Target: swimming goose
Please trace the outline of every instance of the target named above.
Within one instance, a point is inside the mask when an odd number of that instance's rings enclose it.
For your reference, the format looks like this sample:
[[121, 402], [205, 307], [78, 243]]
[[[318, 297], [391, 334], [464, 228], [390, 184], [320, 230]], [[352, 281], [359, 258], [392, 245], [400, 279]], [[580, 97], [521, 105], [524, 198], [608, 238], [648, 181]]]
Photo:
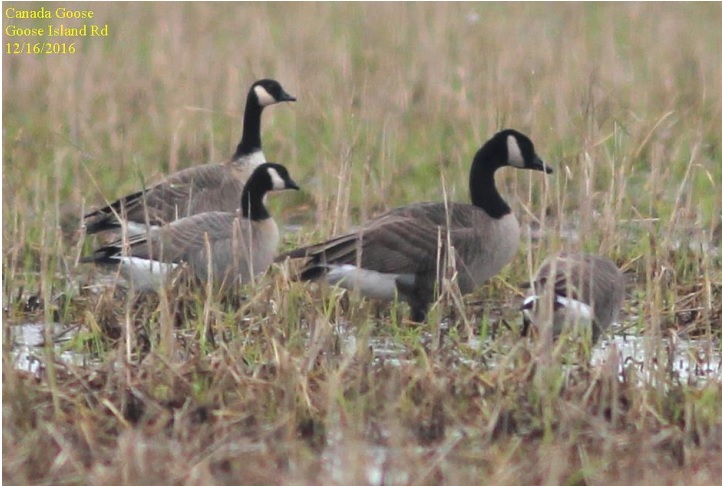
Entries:
[[123, 240], [119, 240], [94, 252], [91, 256], [84, 258], [80, 262], [119, 266], [122, 274], [133, 283], [137, 291], [157, 291], [168, 273], [182, 263], [187, 263], [193, 274], [201, 281], [212, 280], [218, 288], [229, 289], [238, 283], [248, 283], [253, 276], [266, 270], [273, 260], [279, 240], [278, 227], [268, 212], [263, 200], [268, 192], [299, 188], [290, 177], [286, 168], [280, 164], [266, 163], [256, 168], [246, 184], [240, 197], [241, 215], [240, 220], [237, 212], [207, 212], [180, 219], [169, 224]]
[[565, 328], [583, 330], [591, 327], [592, 343], [596, 342], [601, 334], [617, 319], [624, 301], [624, 276], [614, 263], [604, 256], [579, 253], [562, 252], [545, 258], [536, 274], [522, 306], [524, 319], [523, 336], [527, 335], [530, 326], [541, 327], [548, 323], [552, 324], [552, 337], [557, 338]]
[[253, 83], [248, 93], [244, 115], [243, 136], [234, 154], [226, 163], [194, 166], [169, 175], [153, 186], [124, 197], [104, 207], [83, 216], [87, 235], [110, 230], [118, 232], [121, 228], [119, 217], [126, 222], [131, 235], [146, 232], [146, 222], [152, 227], [168, 223], [181, 218], [209, 211], [233, 211], [237, 209], [237, 204], [245, 183], [255, 168], [266, 162], [261, 143], [261, 115], [265, 107], [282, 102], [296, 101], [295, 97], [288, 94], [276, 80], [263, 79]]
[[349, 289], [357, 289], [361, 294], [374, 299], [391, 300], [397, 295], [411, 305], [411, 318], [419, 323], [425, 319], [429, 304], [433, 301], [437, 283], [445, 268], [436, 261], [446, 262], [449, 240], [452, 245], [458, 285], [462, 293], [468, 293], [499, 272], [516, 254], [520, 236], [519, 225], [510, 208], [498, 192], [494, 180], [494, 171], [505, 166], [543, 171], [551, 174], [552, 169], [539, 158], [530, 139], [516, 130], [505, 130], [496, 134], [479, 149], [472, 163], [469, 182], [472, 204], [454, 203], [419, 203], [393, 209], [369, 221], [356, 231], [310, 246], [296, 249], [278, 258], [308, 258], [298, 278], [306, 280], [324, 277], [330, 284]]

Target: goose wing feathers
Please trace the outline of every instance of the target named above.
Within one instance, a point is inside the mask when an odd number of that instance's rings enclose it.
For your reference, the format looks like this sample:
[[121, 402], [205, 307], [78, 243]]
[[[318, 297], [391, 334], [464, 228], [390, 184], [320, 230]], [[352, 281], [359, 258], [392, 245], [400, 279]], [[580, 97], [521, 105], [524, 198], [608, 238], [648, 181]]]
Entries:
[[111, 219], [114, 226], [118, 226], [114, 213], [122, 215], [123, 207], [128, 220], [140, 223], [146, 222], [146, 214], [151, 225], [161, 225], [188, 215], [212, 210], [219, 211], [232, 211], [238, 208], [243, 182], [237, 177], [229, 177], [232, 167], [228, 165], [213, 164], [187, 168], [170, 176], [160, 182], [143, 191], [139, 191], [85, 216], [86, 219], [100, 218], [100, 220], [88, 226], [88, 233], [92, 232], [94, 226], [107, 225]]
[[366, 269], [385, 273], [404, 274], [414, 274], [432, 270], [436, 265], [439, 241], [445, 242], [448, 236], [459, 252], [463, 253], [465, 248], [471, 240], [469, 236], [476, 230], [467, 226], [479, 210], [471, 205], [461, 204], [449, 204], [448, 219], [445, 205], [437, 203], [422, 203], [395, 209], [369, 221], [359, 230], [332, 239], [323, 243], [295, 250], [285, 255], [293, 258], [310, 257], [309, 266], [331, 264], [357, 264]]
[[[218, 245], [224, 241], [233, 239], [233, 229], [239, 218], [238, 214], [223, 212], [207, 212], [179, 220], [173, 223], [150, 232], [150, 238], [147, 233], [128, 238], [128, 255], [145, 259], [151, 259], [171, 263], [175, 263], [188, 260], [195, 254], [205, 251], [207, 244]], [[122, 252], [122, 241], [117, 241], [113, 246]], [[241, 220], [241, 226], [248, 221]]]

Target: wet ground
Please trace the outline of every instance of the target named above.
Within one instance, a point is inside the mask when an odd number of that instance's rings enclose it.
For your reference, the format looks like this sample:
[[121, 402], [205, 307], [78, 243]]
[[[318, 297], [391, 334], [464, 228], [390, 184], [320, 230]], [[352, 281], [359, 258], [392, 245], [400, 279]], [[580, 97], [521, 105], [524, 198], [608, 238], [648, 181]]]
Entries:
[[[657, 338], [629, 335], [614, 335], [602, 340], [592, 349], [591, 366], [602, 366], [611, 360], [617, 360], [620, 374], [629, 373], [631, 365], [637, 372], [637, 376], [652, 381], [658, 372], [671, 373], [677, 380], [691, 384], [712, 380], [722, 380], [722, 358], [721, 345], [717, 340], [705, 339]], [[88, 354], [71, 349], [71, 343], [79, 331], [79, 326], [53, 323], [46, 327], [42, 322], [9, 326], [12, 343], [12, 359], [16, 368], [37, 375], [41, 372], [46, 355], [45, 344], [50, 339], [54, 347], [55, 356], [64, 362], [76, 366], [91, 366], [93, 361]], [[414, 359], [412, 350], [390, 337], [371, 338], [369, 345], [375, 358], [391, 366], [412, 363]], [[356, 335], [349, 328], [337, 328], [346, 354], [353, 354], [358, 344]], [[471, 339], [469, 346], [476, 349], [482, 344], [476, 339]], [[493, 357], [484, 364], [493, 367], [495, 362]], [[466, 361], [460, 354], [460, 362]]]

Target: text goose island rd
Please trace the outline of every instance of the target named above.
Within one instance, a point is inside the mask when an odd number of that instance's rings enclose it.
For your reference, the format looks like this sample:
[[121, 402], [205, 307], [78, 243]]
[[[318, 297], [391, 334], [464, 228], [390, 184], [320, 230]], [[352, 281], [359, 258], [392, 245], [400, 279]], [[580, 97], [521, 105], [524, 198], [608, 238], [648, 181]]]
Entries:
[[[14, 21], [5, 27], [4, 33], [7, 38], [14, 42], [7, 42], [5, 52], [9, 54], [62, 54], [75, 52], [75, 45], [62, 42], [38, 42], [42, 38], [63, 41], [59, 38], [93, 37], [109, 37], [109, 24], [99, 24], [91, 23], [95, 16], [94, 10], [74, 9], [66, 7], [30, 9], [24, 9], [13, 6], [3, 9], [5, 17]], [[63, 22], [48, 23], [42, 26], [38, 26], [38, 22], [32, 22], [33, 26], [24, 25], [24, 21], [41, 19], [58, 20]], [[78, 20], [83, 23], [77, 25]]]

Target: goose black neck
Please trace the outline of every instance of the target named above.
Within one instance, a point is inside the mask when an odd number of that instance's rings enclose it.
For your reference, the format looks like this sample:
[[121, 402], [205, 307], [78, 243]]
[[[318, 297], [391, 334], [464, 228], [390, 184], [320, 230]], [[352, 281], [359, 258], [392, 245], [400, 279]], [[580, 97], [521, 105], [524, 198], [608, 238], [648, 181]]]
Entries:
[[266, 192], [257, 189], [253, 187], [252, 180], [250, 178], [242, 193], [241, 200], [241, 205], [242, 217], [254, 221], [260, 221], [270, 218], [270, 215], [264, 203], [264, 199]]
[[261, 140], [261, 117], [263, 108], [258, 102], [252, 91], [248, 96], [244, 113], [243, 128], [243, 132], [241, 140], [237, 147], [236, 151], [234, 155], [234, 159], [240, 158], [262, 149]]
[[483, 148], [473, 162], [470, 175], [470, 195], [472, 204], [482, 209], [492, 218], [499, 219], [511, 213], [511, 209], [498, 192], [494, 177], [495, 171], [500, 166], [484, 156]]

